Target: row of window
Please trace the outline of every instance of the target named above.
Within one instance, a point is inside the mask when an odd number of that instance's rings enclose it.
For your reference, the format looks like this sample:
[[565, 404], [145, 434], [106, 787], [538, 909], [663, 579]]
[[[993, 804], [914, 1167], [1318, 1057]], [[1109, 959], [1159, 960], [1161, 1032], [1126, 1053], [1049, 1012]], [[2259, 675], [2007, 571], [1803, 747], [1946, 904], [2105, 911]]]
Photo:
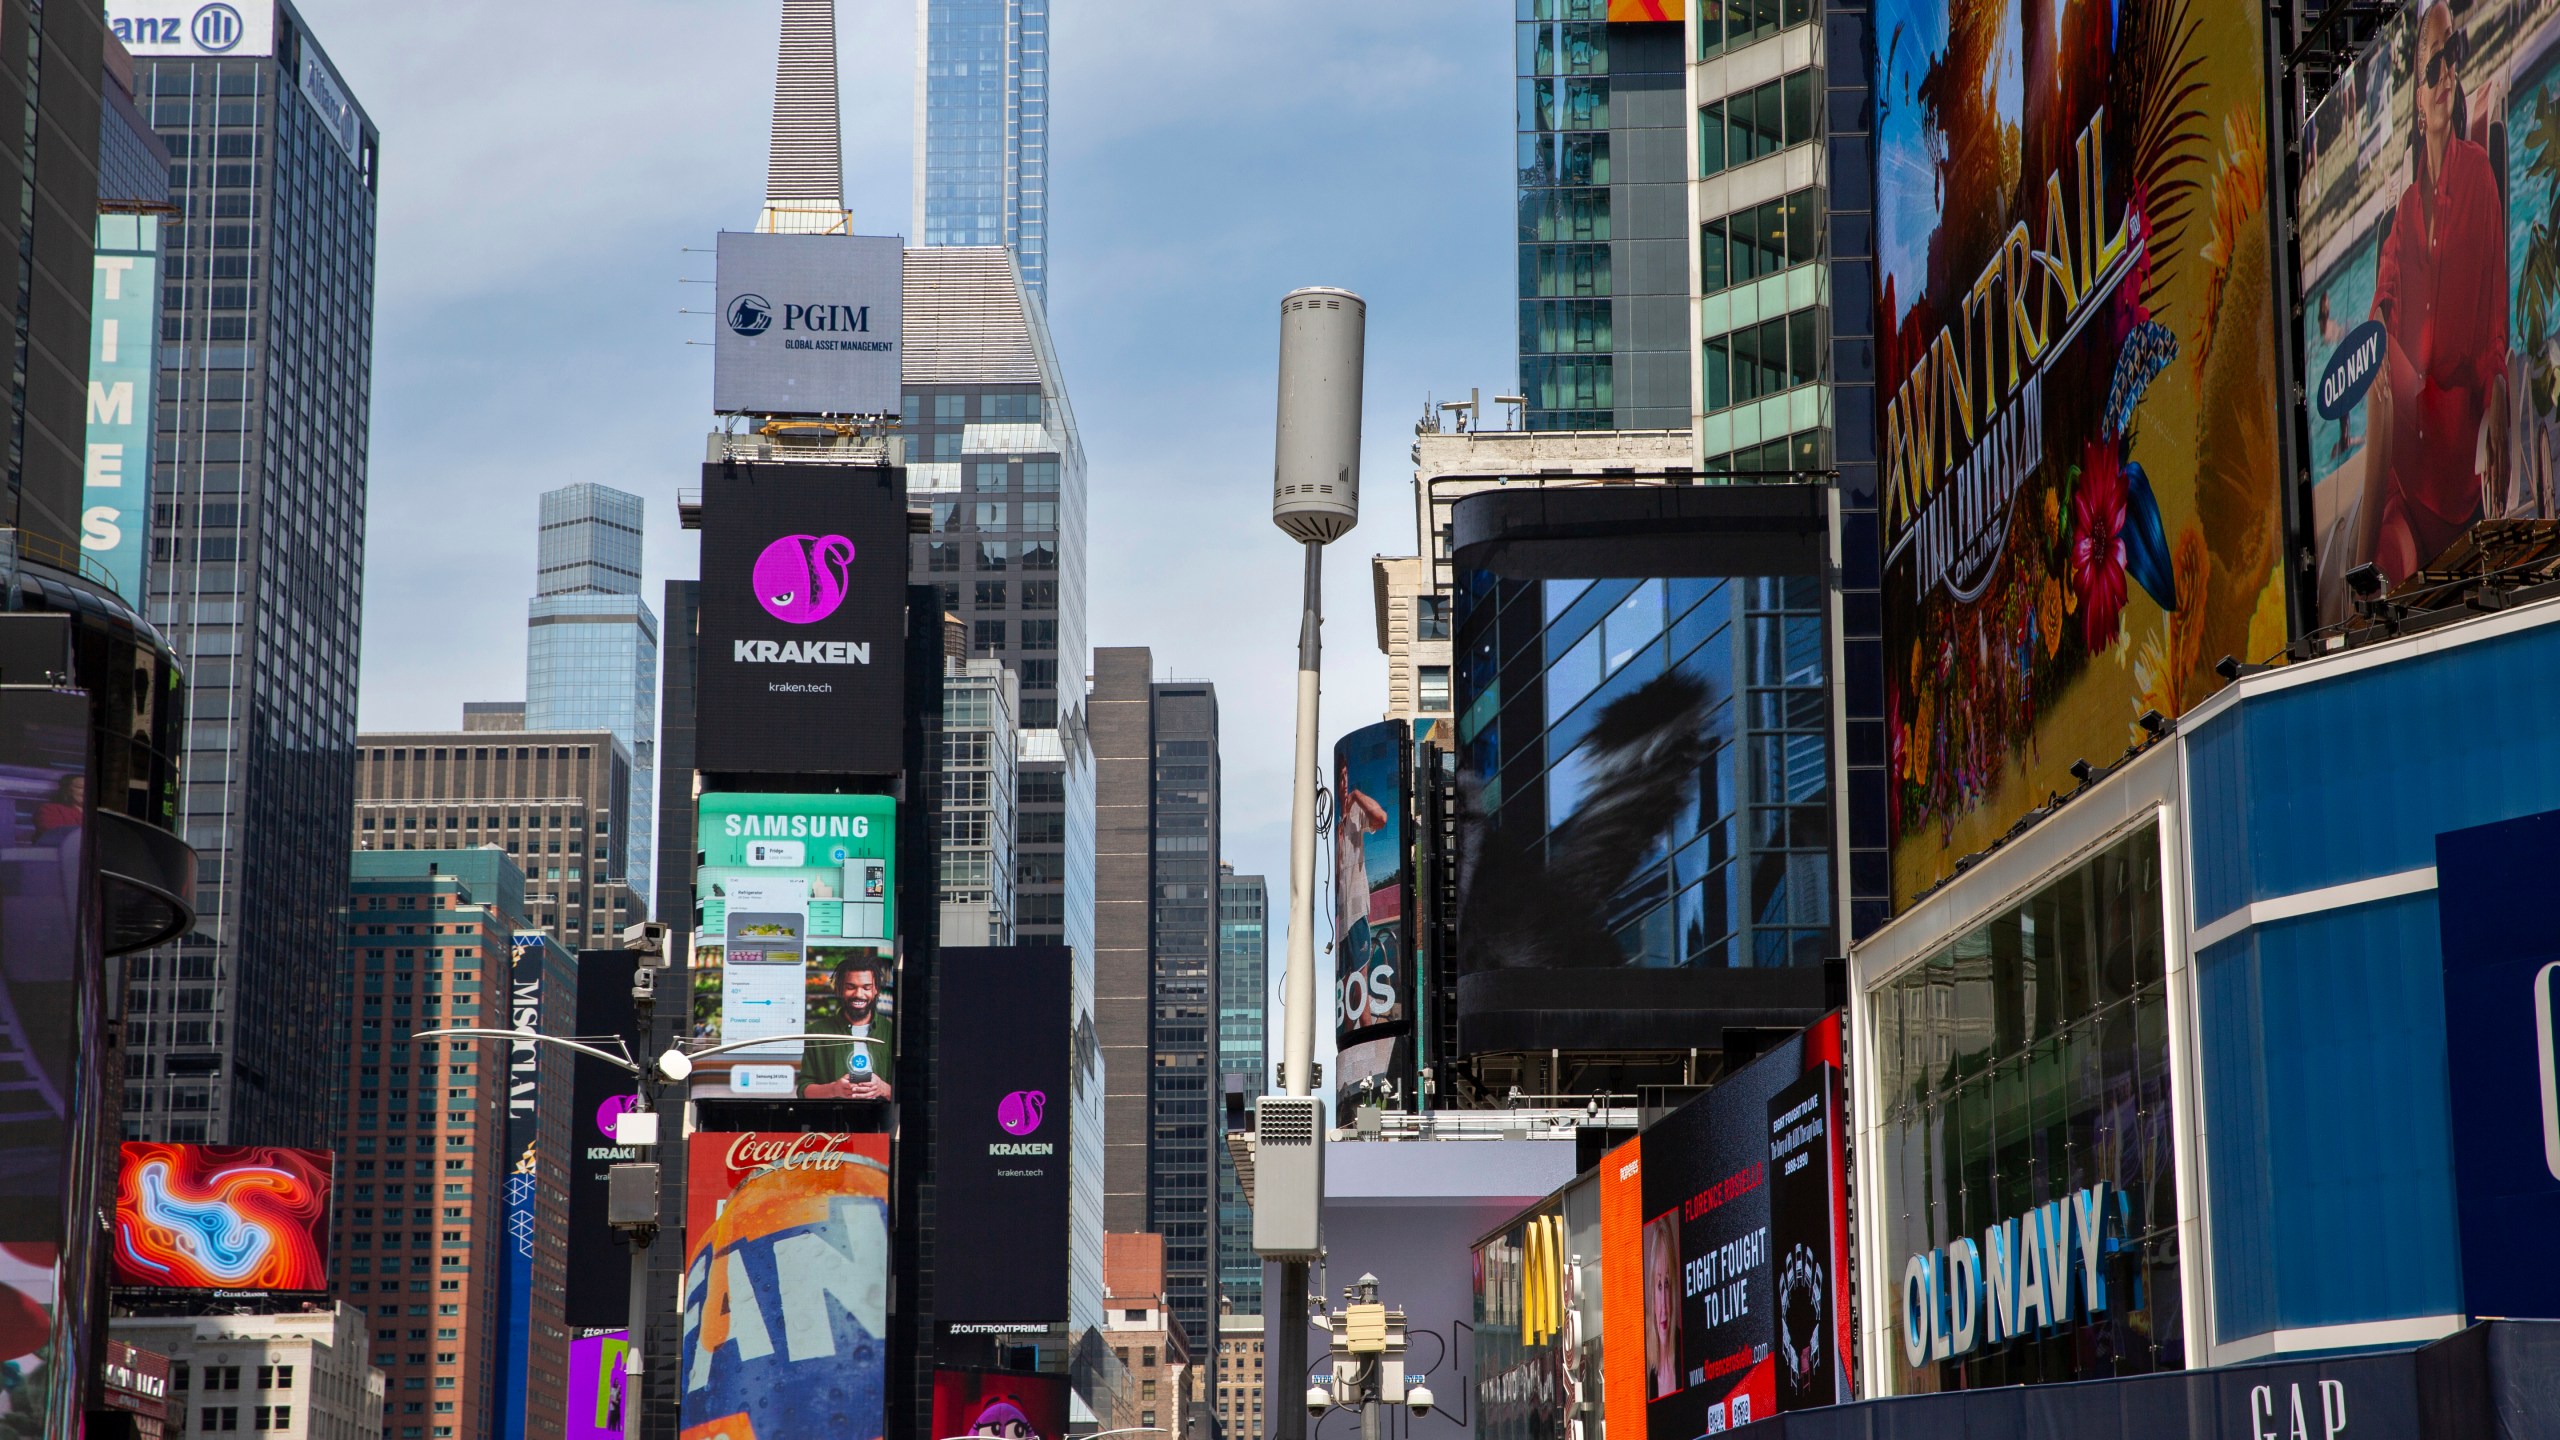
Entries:
[[1058, 526], [1058, 505], [1054, 502], [1024, 502], [1016, 506], [1006, 502], [957, 502], [937, 501], [932, 504], [932, 527], [934, 534], [947, 533], [964, 526], [983, 530], [1019, 527], [1037, 530], [1055, 530]]
[[[1055, 650], [1057, 646], [1056, 621], [1026, 619], [1019, 622], [1019, 643], [1021, 648], [1031, 650]], [[973, 649], [981, 655], [1007, 649], [1008, 621], [983, 619], [973, 622]]]
[[[198, 1410], [197, 1434], [237, 1432], [240, 1428], [241, 1407], [203, 1407]], [[292, 1407], [287, 1405], [252, 1407], [253, 1428], [258, 1431], [286, 1430], [292, 1428]]]
[[1701, 291], [1708, 296], [1816, 259], [1825, 209], [1823, 190], [1815, 186], [1703, 223], [1700, 237]]
[[1042, 398], [1038, 393], [1016, 394], [982, 394], [975, 396], [975, 414], [970, 413], [972, 396], [965, 394], [944, 394], [927, 397], [910, 393], [903, 396], [903, 424], [911, 428], [929, 422], [947, 424], [965, 423], [971, 420], [991, 422], [1032, 423], [1042, 419]]
[[[1030, 610], [1055, 610], [1058, 602], [1057, 581], [1024, 581], [1018, 593], [1022, 609]], [[974, 606], [981, 610], [1007, 608], [1009, 586], [1006, 582], [979, 580], [974, 585]]]
[[[1016, 566], [1026, 572], [1048, 572], [1057, 570], [1057, 547], [1054, 542], [1038, 540], [1020, 541], [1018, 557], [1016, 542], [983, 540], [975, 542], [976, 570], [982, 573], [1000, 573]], [[933, 541], [926, 544], [926, 568], [929, 573], [959, 573], [962, 569], [963, 543], [951, 541]]]
[[1702, 386], [1705, 411], [1712, 413], [1817, 381], [1821, 376], [1825, 334], [1821, 307], [1812, 307], [1739, 329], [1705, 342]]
[[1813, 12], [1812, 0], [1698, 0], [1697, 52], [1700, 59], [1776, 36], [1780, 31], [1809, 23]]
[[1699, 109], [1699, 175], [1709, 176], [1817, 138], [1815, 99], [1820, 71], [1807, 68], [1703, 106]]
[[1704, 467], [1706, 474], [1734, 477], [1765, 476], [1820, 472], [1827, 468], [1824, 443], [1825, 431], [1810, 429], [1787, 436], [1707, 457]]
[[[378, 763], [386, 757], [394, 762], [432, 758], [441, 761], [448, 758], [448, 747], [416, 747], [413, 752], [410, 748], [392, 747], [387, 750], [377, 747], [364, 750], [360, 758]], [[571, 758], [572, 746], [517, 746], [513, 748], [514, 759], [551, 759], [555, 748], [561, 760]], [[467, 758], [492, 759], [492, 746], [451, 747], [451, 757], [458, 760]], [[591, 746], [576, 746], [574, 750], [576, 759], [590, 759]], [[496, 758], [505, 759], [510, 746], [495, 746]]]
[[1001, 492], [1011, 488], [1018, 488], [1028, 493], [1053, 493], [1059, 489], [1059, 463], [1054, 460], [1024, 461], [1017, 458], [1009, 460], [981, 461], [967, 463], [969, 488], [983, 492]]

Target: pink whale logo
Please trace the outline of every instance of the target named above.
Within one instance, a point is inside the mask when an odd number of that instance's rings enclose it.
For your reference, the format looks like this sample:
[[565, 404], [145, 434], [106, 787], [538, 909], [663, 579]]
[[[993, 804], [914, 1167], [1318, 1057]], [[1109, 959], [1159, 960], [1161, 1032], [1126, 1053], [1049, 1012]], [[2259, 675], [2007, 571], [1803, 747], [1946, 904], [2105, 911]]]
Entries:
[[1001, 1100], [998, 1109], [998, 1123], [1007, 1133], [1017, 1136], [1029, 1135], [1039, 1128], [1045, 1115], [1046, 1097], [1044, 1091], [1024, 1090], [1010, 1093]]
[[772, 617], [790, 624], [812, 624], [830, 617], [841, 605], [848, 591], [850, 566], [856, 555], [855, 545], [847, 536], [795, 534], [779, 538], [766, 547], [753, 565], [752, 580], [759, 603]]

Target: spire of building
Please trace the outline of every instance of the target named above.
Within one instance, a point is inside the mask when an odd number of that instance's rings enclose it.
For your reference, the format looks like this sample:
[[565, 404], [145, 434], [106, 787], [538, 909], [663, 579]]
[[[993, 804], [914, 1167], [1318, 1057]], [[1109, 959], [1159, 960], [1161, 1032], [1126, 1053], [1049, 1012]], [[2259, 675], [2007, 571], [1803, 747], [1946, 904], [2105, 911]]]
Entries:
[[850, 216], [843, 199], [835, 0], [784, 0], [765, 202], [757, 228], [761, 231], [788, 233], [850, 233]]

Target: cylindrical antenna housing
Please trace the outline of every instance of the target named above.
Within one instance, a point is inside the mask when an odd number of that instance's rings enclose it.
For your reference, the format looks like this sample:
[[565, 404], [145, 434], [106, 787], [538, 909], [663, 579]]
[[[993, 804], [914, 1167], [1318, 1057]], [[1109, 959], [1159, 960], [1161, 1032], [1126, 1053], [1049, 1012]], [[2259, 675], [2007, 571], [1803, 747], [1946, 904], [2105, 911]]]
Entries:
[[1273, 522], [1300, 542], [1330, 543], [1357, 523], [1366, 301], [1350, 291], [1329, 287], [1308, 287], [1289, 292], [1282, 302], [1273, 504]]

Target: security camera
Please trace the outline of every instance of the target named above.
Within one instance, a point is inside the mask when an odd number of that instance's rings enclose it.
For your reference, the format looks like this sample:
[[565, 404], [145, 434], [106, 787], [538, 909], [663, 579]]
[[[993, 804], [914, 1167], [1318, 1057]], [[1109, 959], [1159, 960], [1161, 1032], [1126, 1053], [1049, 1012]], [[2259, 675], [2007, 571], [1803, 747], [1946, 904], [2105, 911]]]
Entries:
[[1309, 1386], [1306, 1396], [1306, 1404], [1311, 1415], [1320, 1417], [1332, 1407], [1333, 1399], [1328, 1386], [1321, 1384]]
[[1433, 1408], [1435, 1400], [1427, 1385], [1416, 1383], [1408, 1388], [1406, 1404], [1416, 1418], [1427, 1417]]

